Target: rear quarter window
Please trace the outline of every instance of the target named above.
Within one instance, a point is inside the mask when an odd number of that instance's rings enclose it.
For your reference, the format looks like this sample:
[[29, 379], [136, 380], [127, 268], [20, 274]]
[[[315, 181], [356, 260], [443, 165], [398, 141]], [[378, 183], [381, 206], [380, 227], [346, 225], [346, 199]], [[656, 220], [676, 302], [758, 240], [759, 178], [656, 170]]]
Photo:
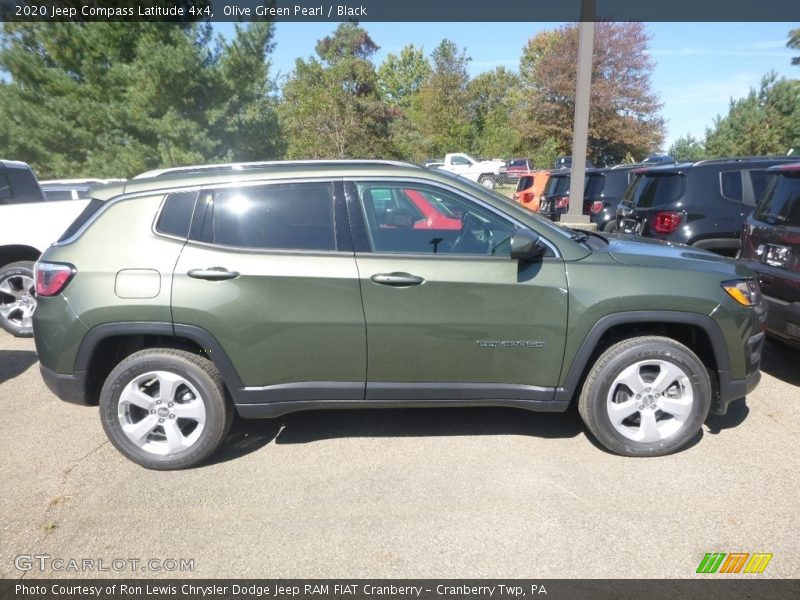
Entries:
[[73, 237], [100, 209], [106, 202], [93, 198], [79, 215], [58, 239], [57, 243], [61, 243], [66, 241]]
[[726, 171], [720, 173], [720, 191], [723, 198], [739, 202], [743, 201], [742, 171]]

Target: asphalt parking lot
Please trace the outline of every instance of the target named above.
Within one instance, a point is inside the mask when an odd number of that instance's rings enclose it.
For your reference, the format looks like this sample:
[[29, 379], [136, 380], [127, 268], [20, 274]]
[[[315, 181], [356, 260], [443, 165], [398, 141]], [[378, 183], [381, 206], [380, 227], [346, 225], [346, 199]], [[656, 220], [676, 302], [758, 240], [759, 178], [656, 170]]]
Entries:
[[194, 572], [107, 571], [100, 576], [287, 577], [635, 577], [691, 577], [706, 552], [770, 552], [775, 555], [762, 577], [800, 577], [800, 473], [800, 352], [770, 342], [765, 352], [763, 381], [754, 394], [734, 405], [727, 417], [710, 417], [695, 445], [676, 455], [651, 460], [613, 457], [590, 442], [575, 412], [551, 415], [507, 409], [448, 409], [298, 413], [277, 420], [238, 422], [212, 464], [184, 472], [152, 472], [126, 461], [105, 439], [96, 408], [67, 405], [54, 397], [40, 379], [32, 340], [16, 339], [0, 332], [0, 483], [0, 577], [81, 576], [77, 573], [16, 569], [15, 556], [41, 554], [64, 559], [194, 559]]

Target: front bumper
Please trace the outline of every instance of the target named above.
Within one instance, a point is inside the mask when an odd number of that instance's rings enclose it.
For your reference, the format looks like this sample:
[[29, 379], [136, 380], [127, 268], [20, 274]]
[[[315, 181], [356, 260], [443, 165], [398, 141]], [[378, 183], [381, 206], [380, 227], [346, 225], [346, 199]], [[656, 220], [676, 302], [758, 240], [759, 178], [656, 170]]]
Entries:
[[765, 338], [765, 334], [763, 331], [750, 337], [746, 342], [745, 351], [749, 375], [743, 379], [731, 379], [729, 371], [718, 371], [719, 385], [718, 393], [712, 402], [710, 410], [712, 414], [722, 415], [726, 414], [729, 405], [734, 401], [744, 397], [754, 390], [761, 380], [760, 365]]
[[86, 372], [80, 371], [73, 374], [60, 374], [40, 364], [40, 370], [42, 378], [49, 389], [61, 400], [70, 403], [82, 405], [90, 405], [89, 401]]

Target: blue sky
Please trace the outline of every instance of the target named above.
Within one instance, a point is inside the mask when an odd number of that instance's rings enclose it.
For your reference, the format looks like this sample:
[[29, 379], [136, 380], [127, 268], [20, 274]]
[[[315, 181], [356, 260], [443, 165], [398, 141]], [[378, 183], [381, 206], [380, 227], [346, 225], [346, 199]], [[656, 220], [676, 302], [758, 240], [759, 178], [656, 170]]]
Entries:
[[[657, 23], [646, 25], [651, 35], [650, 52], [656, 64], [651, 83], [664, 104], [662, 113], [667, 121], [666, 149], [678, 137], [687, 133], [702, 137], [716, 115], [726, 113], [730, 98], [744, 96], [751, 86], [758, 86], [763, 75], [773, 69], [781, 76], [800, 78], [800, 67], [790, 65], [790, 58], [797, 53], [785, 48], [789, 30], [800, 27], [800, 23]], [[522, 50], [528, 39], [539, 31], [557, 26], [550, 23], [365, 23], [363, 25], [380, 48], [375, 60], [379, 64], [389, 52], [396, 53], [409, 42], [422, 47], [429, 53], [445, 36], [465, 48], [471, 57], [470, 72], [472, 76], [500, 65], [517, 70]], [[273, 71], [287, 75], [292, 71], [295, 58], [313, 55], [316, 41], [335, 30], [337, 23], [277, 23], [276, 28], [276, 46], [273, 58]], [[232, 24], [221, 24], [217, 26], [224, 35], [232, 31]]]

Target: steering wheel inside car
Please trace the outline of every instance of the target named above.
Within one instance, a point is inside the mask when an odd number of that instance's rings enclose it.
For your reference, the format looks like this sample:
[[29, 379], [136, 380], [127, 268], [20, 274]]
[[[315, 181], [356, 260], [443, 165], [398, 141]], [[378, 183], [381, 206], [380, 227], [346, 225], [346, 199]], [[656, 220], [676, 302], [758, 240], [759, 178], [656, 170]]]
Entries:
[[[493, 231], [489, 224], [484, 222], [477, 218], [474, 214], [468, 212], [462, 216], [462, 227], [452, 245], [452, 252], [466, 254], [489, 254], [491, 251], [491, 240], [493, 236]], [[473, 231], [478, 228], [482, 229], [482, 234], [476, 235]]]

